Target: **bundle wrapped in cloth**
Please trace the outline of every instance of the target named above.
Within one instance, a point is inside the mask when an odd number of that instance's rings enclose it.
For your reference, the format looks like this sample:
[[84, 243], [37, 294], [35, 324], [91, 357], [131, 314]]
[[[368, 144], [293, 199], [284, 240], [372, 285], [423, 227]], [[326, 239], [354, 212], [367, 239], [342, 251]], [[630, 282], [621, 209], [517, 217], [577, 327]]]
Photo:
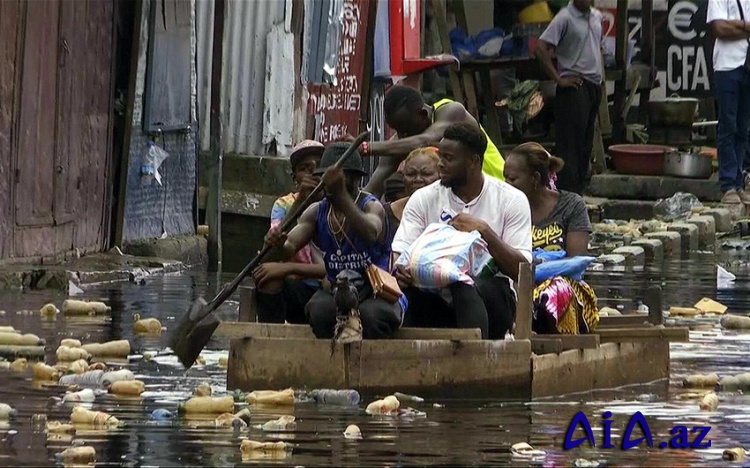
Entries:
[[403, 265], [409, 270], [414, 281], [414, 285], [422, 289], [433, 290], [442, 289], [455, 282], [462, 282], [468, 284], [473, 284], [472, 277], [483, 275], [483, 270], [491, 263], [492, 259], [486, 243], [477, 231], [467, 232], [459, 231], [450, 225], [439, 223], [434, 223], [427, 226], [425, 230], [397, 260], [395, 265]]

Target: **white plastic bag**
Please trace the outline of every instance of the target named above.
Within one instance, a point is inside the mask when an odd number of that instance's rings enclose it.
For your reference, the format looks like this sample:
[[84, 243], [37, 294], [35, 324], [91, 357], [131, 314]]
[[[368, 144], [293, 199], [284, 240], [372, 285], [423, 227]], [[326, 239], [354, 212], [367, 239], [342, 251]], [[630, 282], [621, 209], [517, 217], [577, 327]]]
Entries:
[[414, 285], [422, 289], [442, 289], [455, 282], [462, 282], [468, 284], [473, 284], [472, 276], [478, 276], [484, 268], [492, 259], [486, 243], [476, 230], [469, 233], [459, 231], [450, 225], [439, 223], [433, 223], [428, 226], [409, 248], [405, 250], [397, 260], [395, 264], [406, 266], [410, 272], [413, 279]]
[[143, 163], [140, 170], [143, 182], [150, 185], [152, 178], [156, 180], [159, 185], [162, 185], [161, 176], [158, 170], [161, 165], [166, 158], [169, 157], [169, 153], [158, 146], [152, 141], [148, 141], [148, 150], [144, 157]]

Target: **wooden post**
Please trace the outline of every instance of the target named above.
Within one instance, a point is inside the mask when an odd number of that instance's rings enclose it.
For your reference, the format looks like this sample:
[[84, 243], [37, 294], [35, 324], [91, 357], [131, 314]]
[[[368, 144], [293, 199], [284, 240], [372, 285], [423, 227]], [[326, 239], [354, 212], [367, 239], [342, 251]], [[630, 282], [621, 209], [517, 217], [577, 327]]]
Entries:
[[663, 315], [662, 292], [661, 286], [655, 285], [653, 286], [649, 286], [646, 290], [643, 303], [649, 308], [649, 322], [655, 325], [659, 325], [663, 323]]
[[209, 268], [216, 271], [221, 271], [222, 261], [221, 224], [222, 176], [223, 154], [221, 107], [221, 97], [223, 54], [223, 44], [226, 0], [216, 0], [214, 4], [213, 33], [210, 111], [210, 155], [208, 193], [206, 205], [206, 221], [209, 227], [208, 244]]
[[518, 298], [516, 314], [515, 329], [515, 339], [519, 340], [530, 339], [532, 328], [532, 306], [533, 278], [533, 269], [531, 264], [524, 262], [519, 265], [519, 276], [517, 286], [517, 294]]
[[[446, 54], [452, 54], [452, 47], [450, 42], [449, 31], [447, 20], [445, 0], [431, 0], [431, 3], [435, 22], [443, 51]], [[453, 94], [453, 99], [465, 105], [463, 92], [459, 75], [455, 64], [449, 65], [449, 77]]]
[[616, 41], [615, 60], [619, 76], [615, 84], [614, 102], [613, 135], [615, 141], [620, 142], [624, 141], [625, 137], [625, 133], [626, 123], [621, 114], [625, 108], [627, 88], [627, 65], [629, 28], [628, 21], [628, 0], [618, 0], [617, 4], [616, 21]]
[[240, 295], [239, 308], [239, 313], [238, 322], [257, 322], [257, 313], [256, 290], [255, 286], [243, 286], [239, 288]]
[[648, 89], [641, 90], [639, 106], [639, 123], [648, 124], [648, 103], [650, 99], [650, 92], [653, 85], [656, 73], [654, 48], [655, 36], [653, 18], [654, 0], [642, 0], [642, 14], [641, 49], [640, 53], [643, 62], [649, 66], [649, 74], [648, 78], [649, 82]]

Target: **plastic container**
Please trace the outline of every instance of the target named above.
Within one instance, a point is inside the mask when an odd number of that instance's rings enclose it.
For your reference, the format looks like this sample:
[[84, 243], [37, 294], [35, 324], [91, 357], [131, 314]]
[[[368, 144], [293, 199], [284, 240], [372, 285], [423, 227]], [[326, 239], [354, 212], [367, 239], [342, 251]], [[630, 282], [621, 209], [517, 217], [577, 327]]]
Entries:
[[360, 394], [355, 390], [350, 389], [346, 390], [317, 389], [310, 392], [310, 395], [316, 403], [341, 406], [357, 406], [360, 401]]
[[615, 169], [619, 174], [636, 175], [664, 175], [665, 153], [669, 151], [676, 151], [676, 149], [666, 146], [660, 145], [638, 144], [623, 144], [610, 146], [608, 150], [611, 157]]
[[544, 23], [552, 21], [554, 16], [546, 0], [538, 1], [526, 7], [519, 12], [519, 23], [523, 24], [538, 23]]

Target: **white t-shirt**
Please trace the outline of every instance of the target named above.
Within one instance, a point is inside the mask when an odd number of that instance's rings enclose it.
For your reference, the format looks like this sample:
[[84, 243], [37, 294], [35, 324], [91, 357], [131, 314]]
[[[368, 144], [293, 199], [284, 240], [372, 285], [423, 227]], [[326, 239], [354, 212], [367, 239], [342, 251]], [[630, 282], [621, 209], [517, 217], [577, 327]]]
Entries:
[[459, 213], [465, 213], [485, 221], [502, 240], [521, 253], [527, 260], [531, 261], [532, 240], [530, 207], [526, 196], [520, 191], [507, 183], [492, 177], [484, 176], [484, 185], [478, 197], [466, 204], [451, 189], [441, 185], [439, 181], [418, 190], [411, 196], [405, 206], [401, 221], [392, 244], [392, 252], [400, 253], [407, 249], [425, 229], [430, 223], [446, 222]]
[[[736, 69], [744, 65], [748, 46], [748, 39], [732, 40], [724, 40], [716, 38], [714, 47], [713, 54], [714, 71], [727, 71]], [[717, 20], [742, 20], [738, 7], [737, 0], [708, 0], [707, 23]], [[750, 22], [750, 0], [740, 0], [743, 10], [745, 21]]]

